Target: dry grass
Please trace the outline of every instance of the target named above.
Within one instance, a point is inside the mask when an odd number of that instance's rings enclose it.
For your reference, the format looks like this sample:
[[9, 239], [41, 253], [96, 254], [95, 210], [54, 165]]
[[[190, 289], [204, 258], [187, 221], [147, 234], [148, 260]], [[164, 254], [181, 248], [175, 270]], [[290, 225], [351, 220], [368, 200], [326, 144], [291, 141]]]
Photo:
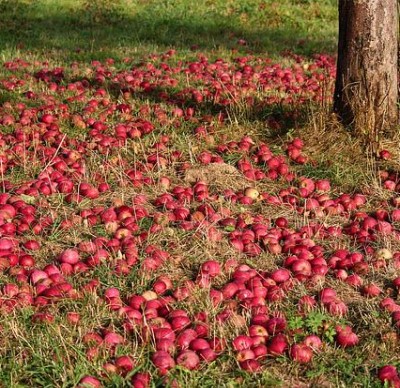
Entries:
[[187, 184], [193, 184], [201, 181], [208, 185], [216, 192], [222, 192], [225, 188], [230, 188], [236, 191], [242, 190], [249, 185], [249, 181], [243, 177], [243, 176], [234, 166], [224, 163], [212, 163], [208, 165], [189, 169], [185, 171], [184, 182]]

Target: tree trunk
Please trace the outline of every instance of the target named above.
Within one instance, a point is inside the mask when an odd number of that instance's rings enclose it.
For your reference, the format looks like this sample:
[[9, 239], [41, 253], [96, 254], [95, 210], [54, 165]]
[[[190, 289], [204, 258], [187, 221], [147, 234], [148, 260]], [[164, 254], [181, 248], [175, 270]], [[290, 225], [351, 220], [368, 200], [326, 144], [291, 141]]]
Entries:
[[345, 125], [350, 126], [356, 136], [361, 136], [375, 148], [378, 144], [381, 137], [393, 135], [394, 128], [398, 123], [399, 115], [397, 103], [398, 99], [398, 23], [397, 0], [339, 0], [339, 33], [337, 71], [334, 100], [334, 110]]

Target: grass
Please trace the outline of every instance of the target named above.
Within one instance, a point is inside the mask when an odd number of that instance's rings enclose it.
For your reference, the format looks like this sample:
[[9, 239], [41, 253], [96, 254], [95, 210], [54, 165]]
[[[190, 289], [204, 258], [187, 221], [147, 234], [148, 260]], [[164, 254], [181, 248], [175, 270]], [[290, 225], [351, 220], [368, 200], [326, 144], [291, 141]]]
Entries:
[[[65, 275], [77, 294], [77, 298], [49, 299], [46, 306], [13, 307], [13, 298], [0, 293], [0, 387], [75, 387], [84, 375], [98, 376], [107, 387], [129, 387], [131, 377], [138, 372], [151, 372], [151, 386], [212, 387], [381, 387], [376, 375], [379, 367], [389, 363], [400, 367], [398, 356], [399, 336], [389, 314], [379, 309], [379, 299], [368, 299], [329, 272], [324, 283], [299, 283], [287, 292], [284, 301], [267, 304], [271, 314], [285, 313], [291, 344], [302, 341], [307, 334], [319, 334], [325, 344], [309, 365], [297, 365], [287, 355], [263, 360], [263, 371], [254, 375], [241, 370], [230, 342], [236, 335], [246, 333], [252, 311], [241, 307], [237, 299], [224, 304], [214, 304], [207, 290], [194, 283], [204, 261], [214, 259], [223, 265], [233, 258], [264, 273], [282, 266], [286, 253], [275, 255], [266, 249], [251, 257], [237, 251], [229, 242], [232, 225], [223, 227], [204, 210], [204, 218], [190, 230], [190, 217], [184, 221], [173, 219], [173, 210], [154, 202], [177, 186], [190, 191], [197, 180], [207, 181], [212, 200], [188, 197], [178, 204], [198, 216], [202, 204], [240, 221], [248, 232], [257, 215], [273, 225], [278, 217], [287, 217], [290, 228], [344, 226], [351, 221], [347, 216], [298, 211], [292, 206], [272, 204], [258, 198], [253, 204], [239, 203], [244, 188], [251, 186], [267, 196], [298, 185], [298, 181], [286, 182], [283, 178], [249, 181], [237, 168], [246, 157], [263, 170], [266, 164], [255, 162], [256, 147], [266, 142], [275, 156], [285, 157], [284, 145], [299, 135], [305, 142], [304, 152], [309, 158], [305, 164], [288, 163], [295, 175], [330, 180], [332, 187], [331, 197], [363, 191], [368, 194], [368, 203], [360, 210], [372, 213], [380, 205], [393, 210], [390, 200], [395, 194], [382, 188], [378, 170], [399, 170], [397, 158], [379, 164], [364, 153], [360, 145], [330, 115], [331, 66], [310, 70], [319, 60], [314, 54], [335, 53], [337, 15], [336, 0], [200, 0], [195, 3], [185, 0], [0, 0], [0, 58], [3, 63], [19, 58], [28, 64], [16, 70], [0, 67], [0, 109], [19, 121], [20, 102], [29, 108], [53, 112], [59, 117], [61, 103], [67, 105], [71, 115], [59, 119], [60, 135], [58, 143], [51, 137], [42, 143], [33, 139], [40, 131], [39, 123], [0, 125], [0, 156], [9, 155], [11, 167], [2, 174], [3, 188], [37, 210], [34, 221], [17, 235], [18, 241], [37, 240], [42, 248], [31, 253], [39, 267], [56, 262], [61, 250], [76, 246], [82, 241], [114, 238], [113, 225], [104, 225], [99, 216], [104, 209], [126, 205], [140, 210], [140, 195], [148, 199], [144, 207], [148, 214], [134, 220], [133, 236], [137, 247], [137, 263], [126, 273], [117, 272], [125, 253], [121, 247], [106, 246], [110, 256], [85, 272]], [[191, 318], [207, 311], [210, 335], [227, 339], [227, 349], [218, 359], [191, 372], [179, 366], [171, 371], [167, 380], [159, 374], [150, 359], [155, 347], [154, 338], [147, 339], [139, 326], [129, 331], [122, 311], [110, 311], [103, 295], [108, 288], [117, 287], [125, 303], [130, 296], [150, 290], [159, 275], [170, 275], [174, 287], [194, 286], [189, 299], [173, 302], [173, 308], [186, 310]], [[322, 249], [326, 260], [339, 248], [363, 252], [371, 267], [364, 281], [376, 283], [398, 302], [398, 292], [390, 285], [399, 270], [391, 263], [381, 270], [373, 267], [373, 254], [366, 249], [386, 248], [400, 250], [396, 238], [375, 234], [376, 241], [362, 243], [347, 235], [323, 238], [316, 233], [310, 236]], [[84, 181], [95, 185], [106, 181], [112, 188], [94, 200], [70, 201], [61, 193], [40, 194], [34, 191], [49, 182], [47, 176], [34, 186], [55, 160], [68, 161], [68, 152], [83, 148], [75, 167], [71, 162], [66, 168], [77, 189]], [[223, 83], [224, 74], [246, 76], [238, 60], [244, 60], [258, 74], [296, 68], [312, 85], [316, 73], [325, 75], [321, 101], [294, 102], [279, 76], [264, 90], [257, 77]], [[306, 314], [300, 314], [297, 305], [300, 295], [317, 295], [322, 287], [333, 287], [349, 307], [349, 315], [339, 318], [331, 315], [321, 306]], [[138, 125], [151, 122], [155, 131], [117, 146], [98, 143], [87, 119], [106, 120], [105, 134], [113, 141], [117, 124]], [[350, 324], [361, 338], [360, 346], [342, 350], [334, 340], [337, 324]], [[124, 343], [114, 348], [85, 344], [84, 335], [93, 332], [104, 335], [107, 330], [122, 334]], [[126, 375], [105, 372], [102, 365], [128, 353], [135, 359], [135, 368]], [[37, 80], [37, 70], [64, 68], [64, 78], [55, 83], [70, 90], [53, 91], [51, 83]], [[33, 284], [17, 280], [13, 270], [0, 270], [0, 290], [13, 283], [37, 296]], [[125, 79], [133, 69], [155, 87], [148, 93], [143, 86], [128, 88]], [[197, 103], [192, 91], [213, 92], [216, 83], [225, 99], [235, 101], [230, 104], [214, 96]], [[148, 247], [170, 254], [155, 270], [146, 270], [153, 253]], [[197, 159], [203, 151], [221, 158], [227, 165], [202, 165]], [[185, 72], [185, 67], [202, 61], [207, 63], [204, 79]], [[211, 284], [217, 290], [229, 281], [231, 274], [227, 270]], [[248, 135], [256, 143], [247, 153], [236, 146]], [[49, 215], [55, 219], [51, 226], [40, 231], [37, 223]], [[53, 315], [50, 323], [32, 320], [39, 311]], [[112, 105], [126, 104], [132, 109], [130, 113], [106, 110]], [[67, 312], [78, 312], [82, 318], [78, 325], [67, 320]], [[5, 81], [25, 80], [24, 85], [9, 89]], [[167, 176], [172, 181], [169, 190], [156, 182]], [[99, 282], [91, 292], [83, 288], [94, 278]], [[109, 73], [103, 83], [97, 76], [103, 66]], [[225, 189], [232, 189], [240, 199], [227, 199]], [[223, 324], [220, 319], [229, 307], [233, 313]], [[24, 136], [23, 146], [9, 136]], [[29, 98], [27, 92], [34, 91], [39, 97]], [[160, 232], [146, 233], [162, 225]], [[161, 319], [145, 323], [160, 325]], [[132, 177], [137, 169], [143, 177]], [[202, 126], [204, 134], [194, 134]], [[15, 222], [21, 228], [20, 214]]]
[[35, 55], [45, 52], [47, 58], [59, 58], [82, 61], [94, 59], [99, 60], [109, 57], [120, 58], [127, 56], [140, 56], [144, 53], [166, 51], [172, 48], [181, 51], [183, 55], [193, 55], [193, 49], [216, 56], [232, 52], [267, 53], [275, 58], [287, 49], [306, 56], [316, 52], [334, 51], [336, 43], [336, 9], [334, 0], [314, 1], [274, 1], [270, 0], [222, 1], [201, 0], [192, 8], [186, 0], [153, 0], [149, 1], [131, 0], [119, 0], [111, 3], [103, 0], [88, 1], [78, 0], [65, 0], [58, 2], [51, 0], [19, 0], [13, 1], [3, 0], [0, 4], [2, 15], [0, 38], [3, 44], [1, 53], [5, 58], [29, 52]]

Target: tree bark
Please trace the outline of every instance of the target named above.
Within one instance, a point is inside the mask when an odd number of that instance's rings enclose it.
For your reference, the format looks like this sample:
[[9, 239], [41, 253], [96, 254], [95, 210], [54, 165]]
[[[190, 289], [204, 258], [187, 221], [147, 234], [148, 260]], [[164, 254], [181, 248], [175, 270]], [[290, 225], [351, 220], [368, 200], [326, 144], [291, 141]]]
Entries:
[[382, 137], [393, 135], [399, 119], [398, 104], [398, 19], [397, 0], [339, 0], [339, 31], [337, 72], [334, 99], [334, 109], [343, 123], [351, 128], [356, 136], [361, 136], [368, 142], [377, 145]]

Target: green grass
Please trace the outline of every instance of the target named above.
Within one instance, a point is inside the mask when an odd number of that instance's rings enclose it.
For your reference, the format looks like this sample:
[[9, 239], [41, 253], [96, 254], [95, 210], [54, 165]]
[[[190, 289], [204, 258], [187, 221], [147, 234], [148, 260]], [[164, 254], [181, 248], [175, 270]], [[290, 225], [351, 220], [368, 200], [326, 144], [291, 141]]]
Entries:
[[329, 179], [335, 186], [339, 185], [344, 188], [350, 191], [356, 191], [360, 185], [365, 179], [365, 173], [364, 175], [360, 173], [359, 165], [351, 166], [345, 166], [338, 160], [333, 163], [330, 163], [325, 161], [319, 162], [317, 166], [313, 166], [312, 164], [307, 164], [303, 166], [299, 170], [300, 173], [305, 176], [314, 179]]
[[15, 55], [25, 55], [29, 53], [36, 55], [46, 52], [46, 57], [74, 60], [84, 60], [141, 55], [145, 52], [158, 52], [173, 48], [188, 54], [194, 45], [201, 51], [216, 56], [222, 53], [236, 52], [265, 53], [275, 57], [285, 50], [307, 55], [317, 52], [334, 52], [336, 45], [336, 0], [307, 1], [283, 0], [246, 0], [242, 1], [200, 0], [195, 3], [185, 0], [119, 0], [111, 2], [100, 0], [87, 1], [81, 0], [0, 0], [1, 15], [0, 26], [1, 55], [6, 58]]

